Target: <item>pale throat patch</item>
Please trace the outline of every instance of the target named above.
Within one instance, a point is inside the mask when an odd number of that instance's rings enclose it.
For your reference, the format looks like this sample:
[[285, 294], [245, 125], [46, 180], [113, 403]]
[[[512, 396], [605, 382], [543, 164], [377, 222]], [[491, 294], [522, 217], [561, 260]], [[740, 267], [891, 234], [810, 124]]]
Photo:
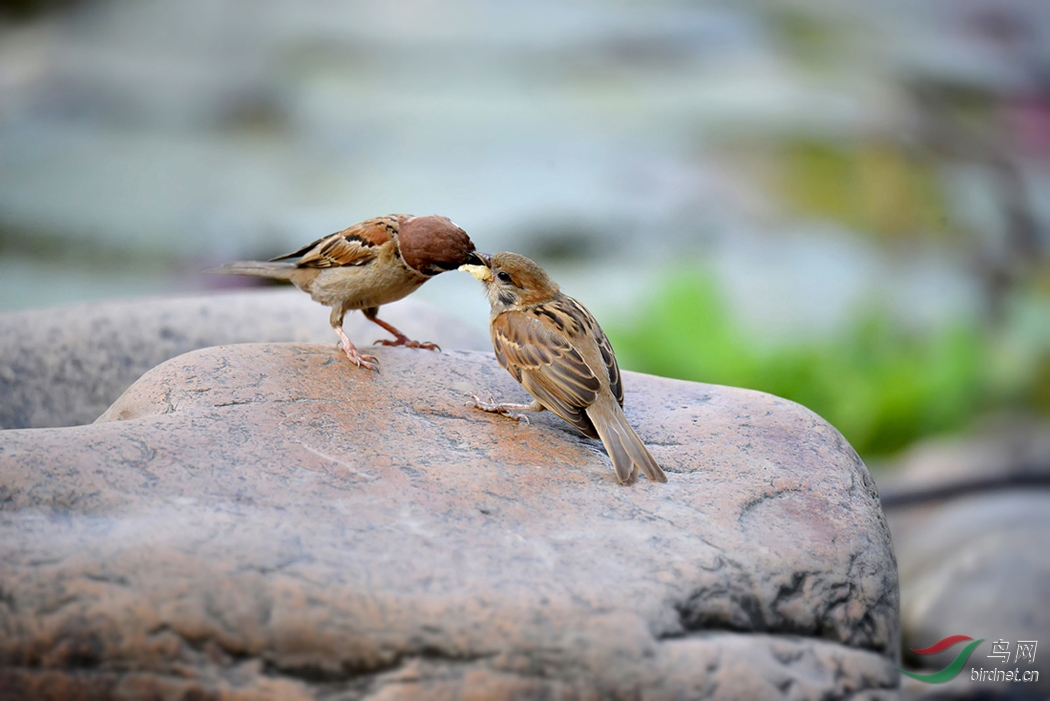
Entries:
[[492, 274], [491, 269], [486, 266], [480, 265], [470, 265], [464, 264], [458, 268], [458, 270], [468, 272], [478, 280], [484, 282], [492, 280]]

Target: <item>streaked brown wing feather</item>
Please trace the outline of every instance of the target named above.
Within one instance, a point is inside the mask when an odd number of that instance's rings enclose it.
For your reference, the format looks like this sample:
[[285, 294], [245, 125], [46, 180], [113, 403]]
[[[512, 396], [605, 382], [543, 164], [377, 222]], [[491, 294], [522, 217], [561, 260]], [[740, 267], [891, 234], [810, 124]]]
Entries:
[[295, 252], [273, 259], [275, 261], [297, 258], [296, 266], [302, 268], [326, 268], [364, 265], [377, 258], [379, 247], [391, 240], [398, 230], [399, 214], [367, 220], [336, 233], [319, 239]]
[[610, 342], [602, 329], [594, 322], [595, 337], [598, 343], [602, 358], [606, 366], [608, 373], [610, 389], [622, 409], [624, 402], [624, 393], [622, 379], [616, 358]]
[[546, 305], [541, 313], [549, 319], [559, 328], [564, 328], [573, 337], [585, 335], [594, 339], [607, 372], [610, 389], [622, 408], [624, 400], [622, 377], [610, 342], [604, 332], [589, 311], [575, 299], [561, 294], [557, 299]]
[[591, 439], [600, 437], [585, 409], [573, 406], [563, 401], [549, 389], [549, 385], [535, 381], [535, 377], [527, 374], [522, 384], [525, 389], [547, 409], [576, 428], [583, 434]]
[[491, 326], [493, 345], [498, 360], [523, 386], [533, 396], [549, 410], [592, 437], [598, 436], [584, 410], [596, 400], [601, 387], [601, 382], [565, 333], [557, 331], [547, 319], [521, 312], [506, 312], [495, 319]]
[[303, 268], [327, 268], [363, 265], [375, 259], [378, 254], [378, 247], [374, 244], [355, 238], [347, 238], [341, 234], [336, 234], [325, 239], [315, 248], [306, 254], [298, 261], [297, 266]]

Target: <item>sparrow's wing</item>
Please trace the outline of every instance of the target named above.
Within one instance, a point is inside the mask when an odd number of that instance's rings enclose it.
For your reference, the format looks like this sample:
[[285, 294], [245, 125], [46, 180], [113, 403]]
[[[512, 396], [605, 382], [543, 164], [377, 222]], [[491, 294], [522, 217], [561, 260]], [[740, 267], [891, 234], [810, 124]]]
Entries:
[[[560, 295], [550, 302], [533, 308], [527, 312], [548, 323], [570, 337], [578, 349], [593, 339], [606, 370], [610, 389], [620, 406], [623, 407], [624, 398], [622, 378], [612, 346], [604, 332], [589, 311], [576, 300], [565, 295]], [[598, 358], [596, 354], [591, 354], [590, 358]]]
[[377, 257], [379, 247], [391, 240], [398, 230], [399, 220], [397, 214], [368, 220], [352, 226], [344, 230], [317, 240], [292, 253], [273, 259], [275, 261], [297, 258], [296, 266], [300, 268], [327, 268], [347, 266], [359, 266], [369, 263]]
[[610, 342], [603, 331], [595, 321], [593, 325], [594, 335], [596, 340], [603, 360], [607, 369], [609, 378], [610, 388], [622, 409], [624, 402], [624, 393], [621, 375], [615, 355]]
[[576, 427], [586, 435], [597, 438], [597, 434], [585, 411], [596, 400], [602, 384], [572, 341], [565, 324], [560, 325], [552, 319], [551, 314], [557, 316], [561, 313], [556, 300], [544, 305], [545, 311], [538, 314], [526, 312], [507, 312], [496, 317], [491, 327], [494, 350], [499, 363], [514, 375], [526, 390], [549, 410]]

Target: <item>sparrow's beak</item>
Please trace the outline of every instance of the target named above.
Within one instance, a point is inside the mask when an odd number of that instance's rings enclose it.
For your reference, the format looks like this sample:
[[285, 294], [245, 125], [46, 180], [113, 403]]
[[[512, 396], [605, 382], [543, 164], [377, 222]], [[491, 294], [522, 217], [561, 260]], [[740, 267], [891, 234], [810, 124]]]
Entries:
[[467, 257], [466, 264], [473, 265], [482, 265], [488, 267], [490, 264], [491, 257], [489, 255], [476, 251], [471, 251]]
[[492, 273], [490, 268], [491, 256], [473, 250], [467, 257], [467, 263], [459, 267], [459, 270], [471, 273], [479, 281], [486, 282], [492, 279]]

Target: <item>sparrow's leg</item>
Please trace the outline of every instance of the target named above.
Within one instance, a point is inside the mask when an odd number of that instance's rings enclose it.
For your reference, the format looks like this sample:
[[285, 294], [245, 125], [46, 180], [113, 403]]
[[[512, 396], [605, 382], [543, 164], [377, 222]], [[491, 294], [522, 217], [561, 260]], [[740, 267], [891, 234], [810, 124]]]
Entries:
[[341, 347], [350, 361], [360, 367], [364, 367], [370, 370], [378, 370], [377, 359], [373, 356], [360, 353], [346, 335], [341, 327], [335, 327], [335, 331], [339, 336], [341, 340]]
[[378, 307], [374, 307], [363, 310], [363, 312], [367, 318], [395, 336], [396, 340], [380, 339], [374, 342], [376, 344], [390, 346], [403, 346], [411, 348], [418, 348], [432, 350], [441, 350], [437, 344], [426, 342], [420, 342], [411, 340], [395, 327], [377, 317], [378, 311]]
[[535, 400], [529, 404], [503, 403], [496, 403], [490, 399], [490, 402], [484, 402], [476, 395], [471, 395], [471, 399], [474, 407], [483, 411], [491, 413], [497, 413], [514, 419], [518, 421], [525, 420], [526, 424], [530, 424], [529, 417], [522, 413], [513, 413], [516, 412], [538, 412], [546, 409], [539, 402]]
[[330, 322], [334, 330], [341, 340], [340, 346], [346, 354], [349, 360], [359, 367], [364, 367], [371, 370], [378, 370], [377, 359], [373, 356], [361, 354], [343, 331], [342, 326], [345, 311], [337, 307], [333, 307], [330, 317]]

